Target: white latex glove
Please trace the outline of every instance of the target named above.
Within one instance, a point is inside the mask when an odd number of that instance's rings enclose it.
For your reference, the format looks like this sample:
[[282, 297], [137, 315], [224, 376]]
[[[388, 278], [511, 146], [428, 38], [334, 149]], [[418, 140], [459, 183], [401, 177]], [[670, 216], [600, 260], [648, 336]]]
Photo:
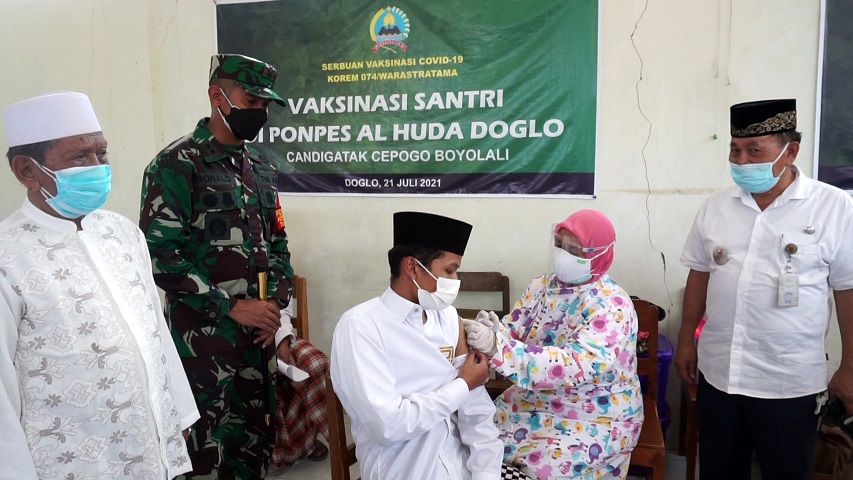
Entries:
[[469, 346], [483, 353], [491, 358], [497, 351], [495, 332], [489, 327], [474, 320], [463, 319], [464, 328], [466, 332], [467, 340]]
[[476, 318], [475, 316], [475, 321], [493, 330], [498, 323], [491, 320], [493, 315], [496, 320], [498, 316], [493, 312], [489, 312], [482, 310], [478, 312]]
[[494, 311], [490, 311], [489, 313], [488, 311], [489, 320], [492, 324], [493, 329], [497, 330], [499, 328], [503, 326], [502, 322]]
[[495, 331], [501, 330], [504, 326], [501, 320], [498, 316], [494, 311], [485, 312], [484, 310], [480, 310], [475, 318], [475, 321]]

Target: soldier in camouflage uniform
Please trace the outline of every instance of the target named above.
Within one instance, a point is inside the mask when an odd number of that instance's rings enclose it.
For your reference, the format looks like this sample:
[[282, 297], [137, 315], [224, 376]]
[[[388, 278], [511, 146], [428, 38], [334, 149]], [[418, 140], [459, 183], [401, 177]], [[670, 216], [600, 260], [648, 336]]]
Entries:
[[[272, 89], [277, 71], [265, 62], [239, 55], [214, 55], [211, 62], [209, 96], [212, 117], [202, 119], [192, 133], [171, 143], [148, 165], [143, 179], [140, 226], [147, 239], [157, 285], [166, 292], [166, 317], [194, 393], [201, 417], [192, 430], [189, 444], [194, 470], [187, 478], [264, 479], [275, 440], [274, 422], [269, 418], [274, 405], [274, 385], [275, 359], [269, 347], [280, 324], [280, 309], [288, 304], [291, 294], [293, 272], [278, 198], [275, 168], [244, 142], [255, 137], [266, 121], [270, 102], [285, 103]], [[260, 292], [258, 276], [267, 271], [268, 281], [265, 292]]]

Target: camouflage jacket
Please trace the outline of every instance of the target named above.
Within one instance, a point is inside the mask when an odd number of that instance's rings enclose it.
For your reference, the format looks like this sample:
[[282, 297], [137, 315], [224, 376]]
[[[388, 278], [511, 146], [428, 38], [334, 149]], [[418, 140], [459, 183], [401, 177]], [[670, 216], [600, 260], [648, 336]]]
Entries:
[[[191, 134], [177, 140], [160, 152], [144, 171], [141, 200], [140, 227], [145, 234], [152, 261], [155, 282], [166, 292], [166, 316], [180, 356], [189, 356], [219, 353], [240, 346], [250, 346], [256, 335], [249, 329], [226, 316], [239, 297], [258, 298], [258, 272], [267, 263], [268, 278], [267, 295], [284, 307], [289, 302], [293, 273], [278, 199], [275, 168], [251, 148], [223, 145], [216, 140], [208, 129], [205, 117]], [[245, 149], [250, 161], [257, 192], [245, 185], [241, 169]], [[246, 211], [260, 210], [261, 221], [253, 224]], [[262, 229], [261, 240], [250, 233], [253, 229]]]

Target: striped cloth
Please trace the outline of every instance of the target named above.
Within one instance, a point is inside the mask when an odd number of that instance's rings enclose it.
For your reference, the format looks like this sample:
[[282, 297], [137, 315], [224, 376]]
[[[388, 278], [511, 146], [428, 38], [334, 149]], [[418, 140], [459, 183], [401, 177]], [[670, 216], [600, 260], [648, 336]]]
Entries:
[[276, 443], [272, 457], [271, 467], [278, 469], [291, 466], [306, 458], [314, 449], [316, 441], [321, 440], [328, 444], [329, 434], [328, 419], [324, 375], [329, 369], [329, 361], [327, 356], [317, 348], [302, 339], [296, 338], [291, 347], [291, 351], [297, 367], [309, 373], [309, 378], [296, 384], [279, 373], [277, 377], [276, 408]]

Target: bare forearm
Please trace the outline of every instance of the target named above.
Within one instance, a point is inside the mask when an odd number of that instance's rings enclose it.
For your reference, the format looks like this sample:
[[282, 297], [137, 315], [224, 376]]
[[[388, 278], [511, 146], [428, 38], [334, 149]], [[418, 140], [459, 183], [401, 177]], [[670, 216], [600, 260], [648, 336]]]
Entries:
[[830, 380], [828, 387], [831, 395], [839, 397], [844, 402], [847, 412], [853, 412], [853, 357], [853, 321], [853, 290], [833, 291], [836, 307], [836, 312], [839, 324], [842, 346], [841, 362], [839, 367]]
[[841, 357], [841, 368], [849, 369], [853, 370], [853, 290], [842, 290], [833, 292], [836, 306], [836, 311], [841, 339], [842, 350]]
[[681, 327], [679, 333], [679, 345], [683, 342], [692, 342], [695, 331], [701, 319], [705, 312], [706, 305], [707, 290], [710, 272], [702, 272], [694, 270], [690, 270], [688, 277], [683, 300], [683, 306]]

